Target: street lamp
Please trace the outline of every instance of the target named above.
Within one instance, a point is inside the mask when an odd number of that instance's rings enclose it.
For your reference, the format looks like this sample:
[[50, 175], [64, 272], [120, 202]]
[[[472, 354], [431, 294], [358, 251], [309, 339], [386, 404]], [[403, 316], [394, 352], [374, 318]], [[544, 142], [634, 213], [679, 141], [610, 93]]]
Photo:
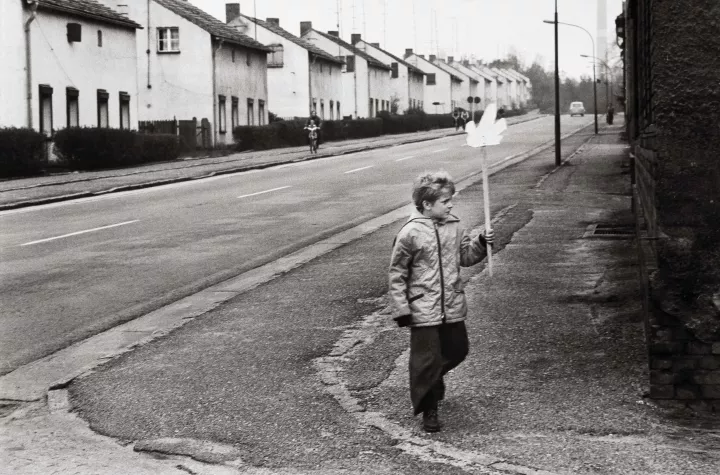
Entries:
[[[598, 133], [598, 127], [597, 104], [596, 77], [595, 72], [595, 64], [593, 64], [593, 82], [594, 104], [594, 127], [595, 135], [599, 134]], [[574, 27], [582, 30], [587, 33], [591, 40], [592, 46], [592, 51], [595, 52], [595, 44], [594, 39], [591, 33], [586, 29], [578, 25], [563, 22], [559, 22], [559, 24]], [[547, 20], [544, 20], [544, 23], [552, 24], [556, 22]], [[583, 57], [589, 57], [591, 56], [585, 55], [580, 55]]]
[[[611, 103], [612, 89], [612, 83], [610, 78], [613, 68], [605, 61], [601, 59], [594, 56], [588, 55], [580, 55], [583, 57], [590, 58], [600, 63], [605, 67], [606, 91], [606, 109], [608, 109]], [[593, 68], [595, 63], [593, 62]]]
[[559, 42], [557, 0], [555, 0], [555, 4], [554, 21], [543, 20], [546, 23], [554, 24], [555, 54], [555, 162], [556, 166], [561, 166], [561, 149], [560, 126], [560, 105], [559, 92], [560, 88], [559, 71]]

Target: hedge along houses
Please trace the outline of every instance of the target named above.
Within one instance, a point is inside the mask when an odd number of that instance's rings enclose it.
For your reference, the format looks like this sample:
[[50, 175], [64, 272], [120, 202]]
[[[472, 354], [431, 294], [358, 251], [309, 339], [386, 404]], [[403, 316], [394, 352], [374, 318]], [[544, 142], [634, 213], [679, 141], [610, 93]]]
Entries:
[[[340, 39], [336, 30], [323, 33], [312, 28], [312, 22], [300, 22], [301, 37], [329, 54], [342, 58], [346, 63], [342, 73], [343, 97], [342, 115], [357, 118], [374, 117], [379, 110], [389, 110], [391, 91], [389, 83], [391, 67], [375, 59], [360, 49]], [[352, 38], [358, 41], [361, 39], [359, 35]]]
[[118, 9], [127, 4], [129, 17], [141, 23], [146, 30], [137, 40], [139, 104], [138, 115], [140, 121], [161, 120], [207, 120], [211, 129], [212, 145], [232, 143], [232, 127], [239, 125], [256, 125], [268, 123], [267, 57], [270, 49], [234, 28], [218, 20], [184, 0], [156, 0], [128, 2], [124, 0], [102, 0]]
[[2, 104], [0, 115], [0, 126], [31, 127], [51, 137], [56, 129], [72, 126], [89, 126], [123, 128], [134, 127], [137, 103], [136, 59], [135, 50], [136, 32], [141, 26], [94, 0], [76, 0], [1, 1], [0, 12], [4, 42], [2, 50], [3, 71], [0, 75], [0, 96]]
[[277, 18], [269, 18], [265, 21], [241, 14], [239, 10], [239, 4], [226, 4], [227, 23], [249, 33], [257, 33], [258, 41], [268, 46], [272, 51], [268, 57], [268, 93], [273, 102], [273, 112], [283, 118], [306, 117], [314, 109], [321, 118], [333, 120], [341, 117], [342, 93], [343, 93], [341, 71], [344, 62], [307, 41], [300, 38], [281, 28]]
[[[424, 111], [427, 113], [449, 113], [453, 111], [452, 83], [462, 81], [459, 77], [455, 77], [432, 62], [428, 60], [422, 55], [414, 53], [412, 49], [406, 49], [405, 56], [405, 61], [411, 64], [421, 70], [425, 73], [425, 90]], [[431, 58], [436, 59], [433, 54]]]
[[[424, 81], [425, 73], [411, 64], [386, 51], [380, 47], [379, 43], [368, 43], [361, 39], [355, 46], [384, 64], [389, 64], [391, 68], [390, 82], [391, 94], [391, 112], [402, 114], [408, 109], [422, 108], [424, 100]], [[393, 111], [392, 102], [397, 99], [397, 106], [395, 111]]]

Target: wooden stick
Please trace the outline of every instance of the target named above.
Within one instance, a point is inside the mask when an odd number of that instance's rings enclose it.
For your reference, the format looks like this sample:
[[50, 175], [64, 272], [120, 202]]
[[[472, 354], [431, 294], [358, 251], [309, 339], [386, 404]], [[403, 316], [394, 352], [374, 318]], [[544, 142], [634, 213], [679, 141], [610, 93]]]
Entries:
[[[487, 164], [487, 159], [486, 146], [483, 146], [482, 172], [483, 182], [484, 216], [485, 214], [485, 230], [486, 234], [490, 231], [491, 227], [489, 196], [489, 186]], [[493, 273], [492, 256], [492, 247], [488, 242], [487, 247], [487, 256], [489, 277], [492, 277]]]

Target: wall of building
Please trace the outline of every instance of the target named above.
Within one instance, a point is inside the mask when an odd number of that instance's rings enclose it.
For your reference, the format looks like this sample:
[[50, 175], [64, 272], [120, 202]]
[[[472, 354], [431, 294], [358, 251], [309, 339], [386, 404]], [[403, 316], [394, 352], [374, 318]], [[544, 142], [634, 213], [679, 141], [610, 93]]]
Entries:
[[719, 8], [715, 0], [689, 0], [683, 3], [683, 14], [679, 15], [675, 3], [632, 0], [626, 3], [626, 85], [628, 121], [628, 136], [634, 148], [634, 207], [643, 239], [639, 240], [642, 284], [645, 291], [644, 308], [650, 363], [650, 394], [652, 398], [680, 400], [697, 409], [720, 411], [720, 282], [720, 186], [720, 135], [716, 132], [720, 119], [720, 90], [715, 86], [720, 83], [720, 57], [706, 52], [720, 50], [720, 39], [712, 22], [698, 21]]
[[[137, 59], [135, 52], [136, 30], [40, 9], [36, 20], [31, 24], [32, 74], [32, 111], [34, 128], [38, 129], [40, 110], [38, 92], [39, 85], [48, 85], [53, 88], [52, 101], [52, 121], [54, 130], [66, 127], [68, 122], [66, 87], [73, 87], [78, 90], [79, 126], [98, 126], [98, 111], [97, 90], [102, 89], [108, 92], [108, 125], [112, 128], [120, 127], [120, 91], [130, 95], [130, 126], [137, 129], [137, 111], [138, 97], [136, 73]], [[70, 43], [67, 38], [67, 24], [72, 22], [81, 24], [81, 41]], [[102, 32], [102, 47], [98, 42], [98, 31]]]
[[232, 143], [231, 97], [238, 97], [238, 125], [263, 125], [268, 123], [268, 109], [270, 105], [268, 99], [267, 62], [267, 54], [262, 51], [225, 43], [216, 51], [216, 95], [224, 95], [226, 99], [226, 118], [227, 130], [226, 134], [218, 133], [218, 143], [223, 144]]
[[[343, 95], [343, 89], [341, 68], [341, 64], [331, 62], [320, 59], [311, 62], [311, 88], [313, 100], [317, 102], [317, 112], [320, 117], [325, 120], [338, 120], [342, 118], [343, 110], [345, 107]], [[341, 109], [338, 114], [337, 104], [340, 101]], [[324, 114], [323, 109], [320, 105], [324, 105]]]
[[[390, 106], [389, 105], [392, 95], [390, 72], [386, 69], [370, 66], [368, 70], [369, 82], [369, 97], [378, 100], [379, 106], [375, 113], [382, 110], [389, 110]], [[383, 109], [383, 100], [385, 105]]]
[[[440, 113], [451, 113], [451, 92], [450, 75], [436, 66], [414, 54], [406, 58], [407, 62], [414, 65], [427, 74], [435, 73], [436, 85], [427, 85], [427, 76], [425, 77], [424, 100], [424, 111], [429, 114]], [[433, 102], [439, 102], [441, 105], [434, 105]]]
[[[410, 74], [409, 77], [410, 77], [409, 90], [410, 100], [414, 100], [414, 103], [419, 104], [418, 108], [419, 107], [423, 109], [425, 100], [425, 84], [424, 76], [417, 74]], [[409, 103], [403, 107], [409, 107]]]
[[309, 115], [309, 65], [308, 50], [293, 42], [281, 36], [258, 25], [257, 30], [257, 40], [264, 45], [283, 44], [283, 67], [271, 67], [267, 69], [268, 91], [270, 106], [270, 111], [282, 118], [305, 117]]
[[[402, 114], [408, 108], [410, 91], [409, 86], [409, 72], [407, 66], [399, 62], [394, 58], [383, 51], [364, 41], [360, 41], [356, 45], [365, 52], [382, 63], [390, 66], [394, 63], [397, 63], [397, 69], [398, 73], [396, 78], [393, 78], [390, 72], [386, 72], [388, 76], [388, 81], [387, 85], [378, 85], [383, 89], [378, 91], [377, 93], [373, 92], [373, 97], [380, 97], [387, 96], [391, 99], [384, 100], [391, 100], [396, 97], [398, 101], [398, 114]], [[377, 86], [373, 85], [370, 91], [375, 91]], [[388, 91], [384, 92], [385, 88]]]
[[23, 13], [22, 3], [18, 1], [2, 1], [0, 5], [0, 40], [3, 46], [0, 50], [0, 63], [2, 67], [0, 79], [0, 127], [23, 127], [28, 125], [27, 114], [25, 59], [25, 47], [24, 24], [26, 17]]

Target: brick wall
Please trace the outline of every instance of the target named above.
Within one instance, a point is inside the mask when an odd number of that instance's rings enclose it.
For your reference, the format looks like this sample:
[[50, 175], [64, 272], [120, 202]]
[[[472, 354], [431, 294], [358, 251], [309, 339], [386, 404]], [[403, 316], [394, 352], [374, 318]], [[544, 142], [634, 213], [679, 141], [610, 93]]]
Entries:
[[633, 145], [634, 208], [642, 238], [638, 242], [650, 369], [650, 393], [653, 398], [679, 400], [698, 409], [720, 411], [720, 310], [717, 303], [720, 295], [720, 137], [720, 57], [720, 39], [715, 30], [720, 20], [720, 3], [715, 0], [682, 0], [671, 2], [628, 0], [625, 13], [627, 32], [625, 44], [628, 136]]

